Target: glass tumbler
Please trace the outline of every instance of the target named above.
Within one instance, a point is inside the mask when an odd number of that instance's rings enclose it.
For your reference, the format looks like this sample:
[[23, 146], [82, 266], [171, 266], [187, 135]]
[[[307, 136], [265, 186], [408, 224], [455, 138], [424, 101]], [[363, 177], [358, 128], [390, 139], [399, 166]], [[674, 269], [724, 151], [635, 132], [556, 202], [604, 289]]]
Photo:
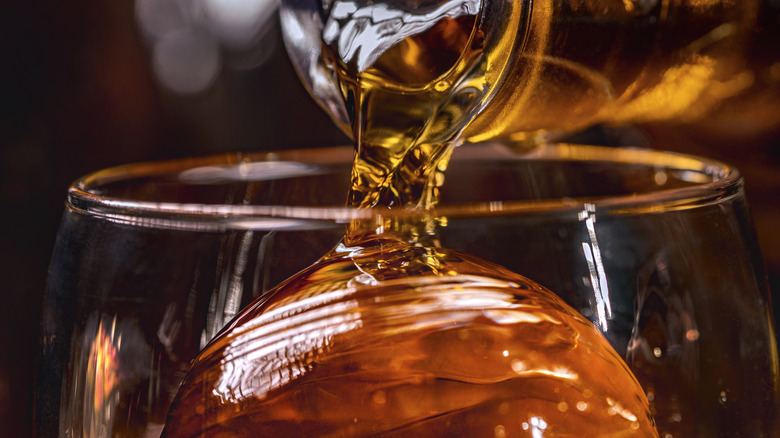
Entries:
[[455, 150], [435, 212], [357, 210], [343, 207], [350, 177], [351, 147], [221, 156], [123, 166], [89, 174], [71, 186], [51, 265], [43, 309], [35, 409], [36, 434], [42, 437], [144, 437], [161, 435], [178, 390], [194, 358], [248, 306], [263, 302], [266, 293], [338, 246], [349, 227], [358, 222], [383, 224], [388, 215], [406, 224], [436, 218], [436, 244], [505, 267], [549, 289], [594, 325], [628, 366], [640, 384], [661, 437], [778, 437], [778, 360], [767, 284], [739, 172], [723, 163], [666, 152], [561, 144], [544, 146], [522, 155], [505, 143], [466, 144]]

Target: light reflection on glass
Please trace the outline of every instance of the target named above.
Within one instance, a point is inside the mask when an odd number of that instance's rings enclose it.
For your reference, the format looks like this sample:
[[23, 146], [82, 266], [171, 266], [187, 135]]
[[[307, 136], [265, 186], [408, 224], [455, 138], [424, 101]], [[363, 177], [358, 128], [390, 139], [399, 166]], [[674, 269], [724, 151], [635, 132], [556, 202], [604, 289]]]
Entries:
[[[95, 339], [90, 349], [87, 376], [87, 385], [94, 388], [93, 412], [97, 414], [104, 410], [106, 415], [110, 415], [111, 408], [110, 398], [119, 380], [117, 351], [121, 345], [121, 333], [117, 336], [115, 332], [115, 317], [108, 333], [101, 320]], [[117, 344], [115, 348], [114, 341]]]
[[84, 334], [84, 349], [75, 354], [81, 356], [73, 373], [75, 395], [71, 398], [68, 408], [69, 413], [65, 425], [65, 433], [69, 436], [101, 437], [110, 434], [118, 399], [117, 389], [121, 379], [119, 357], [118, 353], [121, 345], [122, 335], [116, 328], [116, 319], [112, 318], [110, 322], [100, 319], [94, 332]]
[[221, 374], [212, 392], [223, 403], [237, 403], [249, 397], [262, 399], [269, 391], [282, 386], [307, 372], [314, 358], [312, 352], [324, 353], [328, 350], [334, 336], [362, 327], [361, 313], [349, 311], [358, 307], [358, 302], [354, 300], [332, 303], [317, 309], [320, 304], [337, 300], [353, 290], [345, 289], [308, 298], [273, 310], [237, 330], [235, 336], [226, 348], [221, 363]]
[[[83, 331], [76, 335], [72, 344], [69, 378], [63, 383], [63, 408], [61, 412], [59, 436], [92, 438], [114, 436], [116, 429], [128, 415], [133, 415], [134, 409], [146, 409], [140, 407], [143, 403], [130, 406], [121, 404], [122, 397], [142, 384], [148, 385], [148, 394], [150, 398], [158, 396], [160, 391], [159, 369], [155, 364], [150, 347], [133, 320], [123, 320], [114, 315], [91, 315]], [[161, 327], [162, 332], [176, 328], [170, 327]], [[150, 369], [149, 362], [154, 363]]]
[[596, 300], [596, 307], [598, 322], [603, 331], [607, 331], [608, 327], [607, 319], [612, 317], [612, 312], [609, 295], [609, 289], [606, 275], [601, 257], [601, 253], [595, 231], [596, 213], [595, 205], [591, 204], [585, 204], [584, 209], [579, 213], [578, 218], [580, 221], [584, 221], [587, 229], [589, 242], [583, 242], [582, 245], [585, 258], [587, 262], [590, 276], [590, 284], [594, 291], [594, 296]]
[[338, 1], [333, 4], [322, 34], [323, 40], [328, 44], [335, 44], [342, 61], [347, 62], [354, 61], [360, 73], [369, 67], [389, 48], [408, 37], [425, 31], [444, 18], [455, 18], [466, 15], [474, 15], [480, 10], [481, 0], [451, 0], [443, 2], [434, 9], [426, 11], [411, 11], [392, 8], [387, 4], [381, 3], [377, 4], [349, 1]]
[[562, 366], [556, 366], [553, 368], [545, 368], [536, 364], [530, 364], [527, 361], [514, 359], [511, 363], [511, 368], [517, 375], [525, 377], [543, 377], [547, 376], [559, 379], [574, 381], [578, 379], [578, 374], [572, 370]]
[[223, 247], [220, 251], [221, 259], [228, 265], [221, 269], [230, 273], [227, 279], [217, 284], [211, 296], [208, 309], [206, 326], [201, 335], [201, 348], [205, 347], [208, 342], [223, 328], [226, 323], [235, 317], [240, 309], [241, 301], [244, 292], [243, 279], [249, 258], [249, 253], [255, 234], [251, 231], [247, 231], [241, 238], [235, 249], [236, 241], [228, 240], [227, 248]]
[[234, 181], [261, 181], [300, 177], [325, 173], [326, 169], [320, 166], [309, 164], [285, 161], [261, 161], [259, 162], [243, 162], [236, 165], [203, 166], [189, 169], [178, 174], [178, 180], [186, 184], [205, 185], [212, 185], [223, 184]]
[[637, 422], [637, 417], [631, 412], [623, 408], [623, 406], [619, 403], [613, 399], [607, 396], [606, 400], [610, 407], [610, 411], [609, 409], [610, 414], [619, 415], [629, 421], [633, 422]]

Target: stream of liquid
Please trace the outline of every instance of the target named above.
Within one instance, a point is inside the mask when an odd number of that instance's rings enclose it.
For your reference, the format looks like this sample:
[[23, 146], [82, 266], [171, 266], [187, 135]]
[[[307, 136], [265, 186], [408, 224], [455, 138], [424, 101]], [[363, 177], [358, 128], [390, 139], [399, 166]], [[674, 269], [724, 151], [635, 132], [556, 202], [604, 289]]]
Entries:
[[[350, 44], [331, 44], [330, 59], [339, 78], [357, 142], [349, 204], [358, 208], [415, 209], [420, 215], [398, 219], [390, 215], [372, 224], [352, 223], [341, 243], [313, 266], [297, 274], [242, 311], [200, 354], [192, 365], [171, 408], [163, 436], [172, 437], [341, 436], [400, 436], [657, 437], [646, 395], [626, 365], [591, 323], [539, 284], [491, 263], [441, 247], [436, 234], [438, 219], [423, 212], [435, 205], [453, 143], [469, 118], [467, 105], [442, 105], [431, 95], [447, 95], [451, 83], [416, 92], [418, 105], [404, 108], [410, 119], [395, 119], [397, 101], [385, 91], [391, 78], [403, 76], [407, 82], [426, 82], [456, 63], [469, 65], [468, 57], [480, 55], [478, 36], [473, 33], [475, 6], [458, 3], [454, 9], [445, 4], [429, 11], [428, 24], [386, 48], [363, 47], [347, 63], [339, 52]], [[339, 41], [349, 27], [349, 20], [343, 17], [331, 36], [326, 25], [324, 42]], [[422, 119], [423, 125], [407, 124]]]

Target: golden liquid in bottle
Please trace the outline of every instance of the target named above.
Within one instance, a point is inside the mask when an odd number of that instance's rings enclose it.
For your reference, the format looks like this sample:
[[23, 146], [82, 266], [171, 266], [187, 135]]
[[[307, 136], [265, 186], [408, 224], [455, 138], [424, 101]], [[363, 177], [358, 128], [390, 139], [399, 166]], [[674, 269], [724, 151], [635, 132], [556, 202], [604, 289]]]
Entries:
[[[439, 247], [436, 235], [437, 218], [421, 214], [417, 219], [385, 217], [380, 225], [353, 222], [341, 244], [314, 265], [291, 278], [247, 308], [210, 343], [193, 363], [170, 411], [165, 437], [344, 436], [400, 436], [657, 437], [648, 401], [633, 374], [593, 325], [549, 291], [527, 279], [486, 261]], [[357, 144], [350, 203], [358, 207], [418, 207], [421, 212], [435, 204], [453, 142], [462, 128], [446, 123], [469, 119], [457, 113], [468, 105], [447, 98], [451, 84], [413, 90], [397, 88], [396, 82], [425, 83], [455, 65], [469, 66], [469, 57], [480, 52], [478, 37], [473, 31], [474, 15], [442, 20], [427, 32], [400, 42], [363, 73], [344, 63], [337, 66], [346, 102], [351, 105]], [[395, 99], [413, 94], [413, 106]]]
[[777, 103], [780, 98], [780, 55], [776, 48], [780, 30], [780, 8], [767, 0], [722, 1], [716, 0], [562, 0], [538, 2], [520, 1], [483, 3], [483, 8], [495, 8], [478, 17], [471, 15], [441, 20], [439, 28], [408, 38], [383, 54], [372, 66], [357, 74], [355, 66], [340, 60], [337, 48], [325, 47], [337, 80], [354, 116], [351, 122], [355, 136], [368, 144], [400, 145], [407, 144], [432, 145], [457, 136], [474, 142], [505, 137], [527, 147], [597, 124], [692, 124], [707, 118], [728, 116], [743, 136], [780, 127]]
[[712, 0], [651, 1], [626, 0], [562, 0], [533, 3], [533, 10], [526, 23], [526, 36], [521, 52], [505, 66], [505, 80], [488, 105], [465, 131], [463, 136], [473, 141], [501, 138], [525, 141], [528, 145], [597, 124], [624, 125], [630, 123], [657, 124], [691, 124], [716, 114], [726, 114], [739, 100], [742, 116], [732, 113], [731, 124], [743, 119], [741, 131], [775, 129], [780, 122], [776, 109], [780, 93], [780, 77], [777, 73], [780, 57], [776, 49], [778, 33], [778, 7], [765, 0], [724, 1]]

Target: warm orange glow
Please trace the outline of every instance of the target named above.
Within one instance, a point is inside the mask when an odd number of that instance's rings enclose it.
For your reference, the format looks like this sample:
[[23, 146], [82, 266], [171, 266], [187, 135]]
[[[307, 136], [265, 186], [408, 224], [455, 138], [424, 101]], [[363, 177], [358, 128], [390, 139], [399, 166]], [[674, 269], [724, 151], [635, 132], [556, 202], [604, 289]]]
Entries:
[[88, 385], [93, 389], [94, 398], [93, 402], [95, 414], [99, 412], [107, 403], [109, 398], [119, 381], [118, 370], [117, 350], [112, 339], [113, 329], [111, 333], [106, 332], [103, 321], [101, 321], [94, 341], [91, 346], [87, 372]]

